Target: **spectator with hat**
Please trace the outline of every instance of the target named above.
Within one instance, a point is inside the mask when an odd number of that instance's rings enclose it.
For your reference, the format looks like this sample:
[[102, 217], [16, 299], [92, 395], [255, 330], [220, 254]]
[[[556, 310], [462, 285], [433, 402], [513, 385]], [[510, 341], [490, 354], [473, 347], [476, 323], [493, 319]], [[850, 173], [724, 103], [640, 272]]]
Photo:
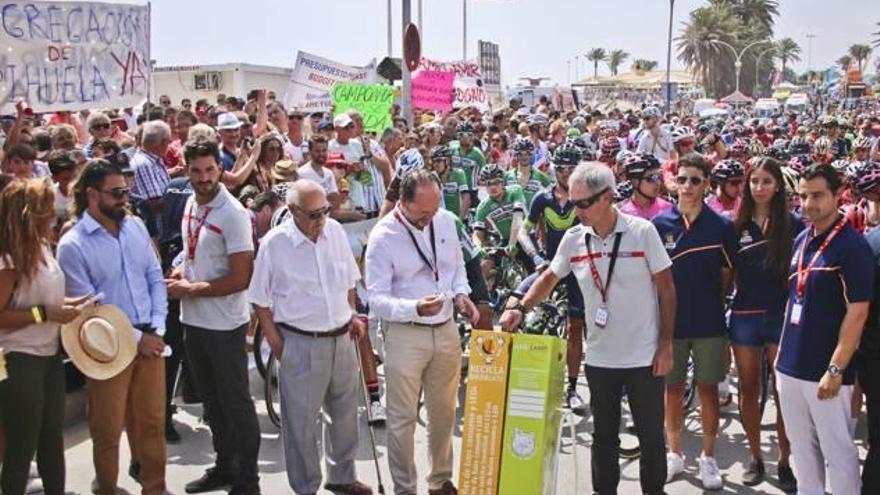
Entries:
[[[378, 147], [381, 154], [381, 148], [377, 145], [373, 147], [369, 138], [365, 136], [358, 137], [358, 133], [363, 131], [362, 124], [357, 124], [355, 119], [349, 111], [336, 116], [333, 123], [336, 134], [336, 138], [330, 141], [328, 147], [329, 152], [342, 152], [348, 162], [354, 164], [353, 170], [356, 174], [356, 181], [363, 194], [364, 201], [362, 206], [368, 218], [377, 217], [386, 193], [384, 165], [381, 172], [378, 164], [382, 164], [384, 159], [380, 157], [376, 157], [374, 153]], [[383, 162], [387, 166], [387, 159]]]
[[239, 154], [240, 130], [242, 123], [234, 113], [227, 112], [218, 115], [216, 128], [220, 138], [220, 155], [222, 168], [226, 171], [231, 171]]
[[[144, 494], [162, 494], [165, 489], [165, 396], [164, 339], [167, 302], [161, 267], [145, 225], [137, 218], [127, 214], [126, 209], [130, 192], [119, 166], [104, 160], [93, 160], [86, 165], [74, 187], [74, 214], [78, 219], [76, 225], [61, 238], [58, 247], [58, 261], [65, 274], [66, 294], [70, 297], [104, 294], [103, 302], [118, 307], [134, 328], [137, 357], [107, 373], [87, 375], [88, 421], [93, 443], [97, 493], [102, 495], [116, 493], [119, 457], [119, 441], [123, 428], [128, 429], [132, 455], [140, 464], [139, 478]], [[123, 330], [117, 325], [110, 325], [117, 333]]]
[[50, 248], [53, 239], [54, 199], [52, 184], [49, 180], [16, 180], [4, 174], [3, 182], [9, 182], [0, 192], [0, 314], [0, 357], [4, 352], [8, 377], [0, 382], [0, 403], [15, 406], [0, 408], [0, 431], [5, 432], [5, 456], [0, 482], [0, 491], [9, 494], [25, 494], [31, 460], [36, 456], [44, 491], [48, 494], [61, 494], [65, 492], [63, 424], [65, 405], [65, 373], [59, 346], [60, 325], [69, 322], [80, 314], [79, 300], [66, 299], [64, 293], [64, 275]]

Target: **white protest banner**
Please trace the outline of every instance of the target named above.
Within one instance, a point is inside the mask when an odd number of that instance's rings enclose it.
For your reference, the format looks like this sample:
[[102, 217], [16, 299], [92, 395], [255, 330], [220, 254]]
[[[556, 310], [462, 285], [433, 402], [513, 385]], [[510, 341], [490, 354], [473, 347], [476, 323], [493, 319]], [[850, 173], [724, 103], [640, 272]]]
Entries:
[[476, 60], [449, 62], [440, 62], [422, 57], [418, 69], [413, 73], [413, 77], [417, 77], [420, 71], [424, 70], [446, 72], [453, 72], [455, 76], [453, 83], [454, 94], [453, 108], [460, 108], [468, 106], [476, 107], [481, 111], [488, 111], [490, 107], [490, 99], [484, 88], [480, 67]]
[[291, 109], [295, 108], [306, 112], [329, 111], [333, 102], [331, 92], [334, 84], [351, 82], [358, 83], [375, 83], [376, 75], [375, 58], [366, 67], [355, 67], [346, 65], [315, 55], [298, 50], [297, 58], [288, 85], [284, 104]]
[[147, 97], [151, 80], [150, 65], [150, 11], [148, 5], [139, 5], [81, 2], [0, 0], [0, 46], [2, 50], [0, 61], [0, 111], [13, 114], [15, 102], [21, 97], [35, 112], [72, 111], [88, 108], [129, 107], [141, 104]]

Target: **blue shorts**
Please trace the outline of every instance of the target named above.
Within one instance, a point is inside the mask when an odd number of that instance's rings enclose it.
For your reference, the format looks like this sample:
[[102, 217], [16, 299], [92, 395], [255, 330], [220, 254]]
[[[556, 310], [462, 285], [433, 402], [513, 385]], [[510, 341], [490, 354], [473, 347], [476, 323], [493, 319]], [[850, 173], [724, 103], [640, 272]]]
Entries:
[[752, 347], [762, 347], [769, 344], [778, 345], [784, 321], [784, 314], [773, 312], [756, 313], [732, 311], [730, 317], [730, 339], [734, 344]]

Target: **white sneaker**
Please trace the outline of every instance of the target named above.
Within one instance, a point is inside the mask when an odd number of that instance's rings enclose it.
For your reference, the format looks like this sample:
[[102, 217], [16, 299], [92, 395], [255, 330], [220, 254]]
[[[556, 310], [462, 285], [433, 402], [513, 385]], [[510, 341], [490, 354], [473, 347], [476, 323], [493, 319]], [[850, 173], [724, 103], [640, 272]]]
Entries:
[[705, 490], [716, 490], [722, 488], [723, 482], [717, 463], [714, 457], [703, 456], [699, 460], [700, 479]]
[[370, 417], [369, 424], [375, 426], [383, 426], [385, 423], [387, 418], [385, 409], [378, 400], [370, 403]]
[[684, 471], [684, 464], [685, 460], [684, 456], [674, 452], [669, 452], [666, 454], [667, 472], [667, 476], [666, 481], [667, 483], [671, 482], [673, 478]]

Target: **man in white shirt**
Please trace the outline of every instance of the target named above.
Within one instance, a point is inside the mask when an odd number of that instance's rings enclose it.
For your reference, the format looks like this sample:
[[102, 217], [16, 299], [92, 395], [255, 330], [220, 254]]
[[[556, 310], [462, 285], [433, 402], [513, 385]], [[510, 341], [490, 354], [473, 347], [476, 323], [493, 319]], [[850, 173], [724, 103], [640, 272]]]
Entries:
[[366, 279], [371, 313], [389, 323], [386, 333], [386, 358], [385, 365], [387, 398], [388, 458], [396, 495], [416, 495], [417, 477], [414, 459], [414, 435], [420, 391], [424, 389], [428, 418], [428, 446], [431, 471], [427, 478], [430, 495], [453, 495], [456, 490], [451, 480], [453, 472], [452, 436], [455, 423], [456, 398], [459, 384], [461, 351], [458, 331], [453, 319], [453, 304], [475, 324], [479, 316], [476, 308], [467, 296], [470, 291], [453, 214], [440, 210], [441, 193], [438, 178], [428, 170], [420, 169], [407, 174], [401, 181], [401, 196], [398, 206], [376, 224], [368, 240], [366, 255]]
[[636, 152], [642, 154], [649, 154], [655, 156], [661, 163], [671, 159], [677, 158], [670, 133], [664, 130], [660, 126], [660, 111], [654, 107], [649, 107], [644, 111], [643, 118], [643, 130], [638, 140]]
[[328, 142], [323, 136], [315, 135], [309, 141], [308, 147], [311, 160], [298, 168], [297, 172], [299, 179], [305, 179], [320, 185], [327, 195], [330, 202], [334, 203], [338, 194], [338, 190], [335, 176], [332, 170], [324, 166], [326, 162], [328, 154]]
[[271, 230], [262, 240], [248, 294], [267, 340], [281, 364], [280, 383], [284, 450], [289, 484], [297, 494], [315, 494], [320, 490], [322, 475], [318, 442], [324, 435], [319, 418], [322, 407], [329, 417], [328, 430], [329, 441], [325, 448], [328, 479], [325, 489], [338, 493], [369, 495], [373, 491], [356, 480], [355, 459], [358, 448], [358, 430], [357, 417], [359, 377], [354, 339], [363, 336], [365, 325], [355, 312], [355, 283], [361, 278], [345, 232], [339, 223], [327, 217], [331, 207], [321, 186], [311, 181], [300, 179], [292, 184], [287, 193], [287, 201], [293, 220]]
[[259, 425], [249, 387], [247, 357], [245, 339], [250, 316], [246, 295], [253, 264], [254, 249], [250, 216], [247, 211], [220, 182], [222, 171], [217, 143], [209, 139], [198, 139], [187, 144], [185, 152], [189, 175], [194, 193], [187, 201], [182, 222], [183, 263], [175, 269], [168, 283], [168, 297], [180, 299], [180, 320], [185, 329], [185, 342], [189, 366], [210, 417], [209, 423], [217, 456], [215, 466], [209, 469], [203, 477], [186, 485], [186, 493], [199, 493], [232, 486], [232, 495], [260, 495], [257, 463], [260, 441]]
[[642, 492], [648, 494], [663, 493], [666, 477], [664, 426], [664, 377], [672, 367], [672, 341], [675, 319], [675, 291], [671, 268], [672, 263], [655, 228], [649, 221], [622, 213], [613, 206], [615, 183], [613, 172], [603, 164], [579, 165], [570, 178], [570, 197], [581, 223], [566, 232], [548, 270], [544, 271], [519, 304], [509, 304], [501, 319], [502, 329], [512, 331], [519, 325], [525, 313], [547, 297], [559, 281], [570, 273], [574, 274], [583, 295], [587, 329], [585, 374], [590, 387], [594, 429], [592, 450], [593, 466], [593, 491], [600, 494], [617, 493], [620, 475], [619, 458], [620, 401], [625, 387], [637, 430], [641, 451], [640, 475]]
[[[364, 198], [364, 212], [369, 219], [377, 216], [384, 200], [386, 189], [386, 185], [390, 180], [390, 166], [387, 159], [379, 155], [384, 153], [380, 146], [366, 136], [357, 137], [362, 129], [350, 115], [350, 112], [340, 114], [334, 118], [333, 124], [336, 131], [336, 138], [329, 142], [328, 151], [332, 153], [341, 152], [348, 163], [363, 163], [364, 172], [357, 175], [352, 182], [352, 188], [358, 187], [362, 189]], [[389, 178], [387, 183], [385, 177]]]

